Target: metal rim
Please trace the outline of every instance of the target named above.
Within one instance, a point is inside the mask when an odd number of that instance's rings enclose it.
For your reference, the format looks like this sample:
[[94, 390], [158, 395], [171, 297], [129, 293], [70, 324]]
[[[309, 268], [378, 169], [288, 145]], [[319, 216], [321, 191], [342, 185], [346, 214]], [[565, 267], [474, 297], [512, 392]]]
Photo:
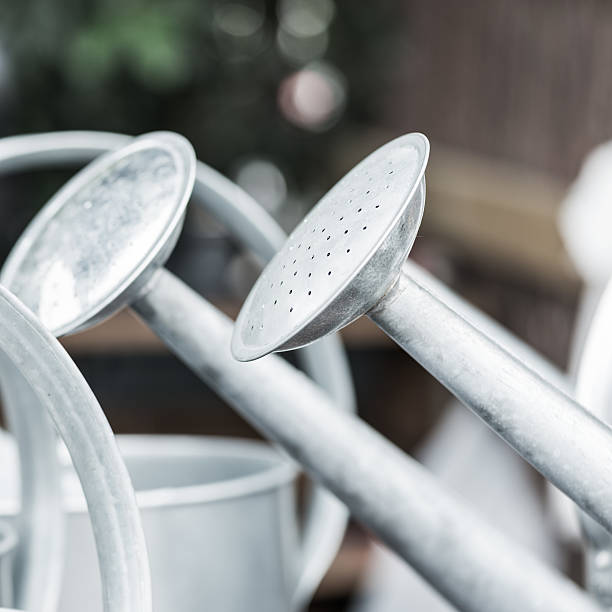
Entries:
[[[416, 132], [399, 137], [389, 142], [368, 155], [363, 159], [341, 179], [315, 206], [322, 202], [348, 175], [359, 170], [366, 165], [372, 155], [380, 154], [384, 149], [394, 146], [400, 140], [412, 144], [419, 154], [418, 169], [411, 186], [404, 197], [403, 206], [396, 211], [385, 230], [380, 235], [372, 247], [364, 254], [360, 258], [351, 272], [346, 278], [322, 304], [298, 325], [297, 330], [304, 330], [310, 325], [350, 286], [370, 260], [373, 254], [377, 252], [393, 231], [403, 216], [406, 209], [419, 194], [425, 191], [421, 189], [429, 156], [430, 145], [425, 135]], [[242, 361], [249, 361], [266, 355], [277, 350], [284, 345], [296, 335], [296, 327], [291, 330], [271, 341], [258, 345], [256, 349], [243, 343], [241, 330], [247, 326], [247, 316], [251, 311], [258, 284], [262, 283], [266, 270], [264, 270], [255, 284], [244, 302], [236, 320], [231, 348], [235, 357]], [[311, 213], [308, 213], [288, 237], [285, 244], [289, 245], [300, 226], [309, 220]], [[422, 218], [424, 210], [422, 205], [419, 210], [419, 225]], [[284, 254], [280, 250], [276, 257], [282, 258]], [[273, 265], [274, 259], [268, 265]]]
[[129, 274], [110, 292], [96, 304], [69, 322], [53, 330], [54, 335], [61, 336], [75, 329], [79, 329], [88, 321], [94, 318], [129, 289], [154, 261], [182, 222], [185, 210], [190, 198], [195, 178], [195, 155], [190, 143], [183, 137], [177, 134], [161, 132], [154, 132], [142, 136], [119, 150], [110, 151], [91, 162], [64, 185], [35, 216], [15, 244], [2, 268], [0, 282], [10, 287], [23, 257], [52, 219], [63, 208], [64, 204], [105, 169], [121, 159], [138, 152], [163, 143], [175, 162], [176, 166], [185, 170], [181, 190], [181, 198], [175, 203], [172, 218], [165, 230]]
[[[131, 434], [117, 436], [117, 441], [122, 455], [128, 465], [130, 458], [148, 457], [152, 455], [151, 441], [155, 443], [155, 458], [200, 458], [204, 461], [222, 458], [254, 459], [267, 463], [254, 473], [206, 483], [171, 487], [154, 487], [150, 489], [136, 490], [136, 499], [141, 510], [175, 507], [181, 505], [189, 505], [218, 502], [255, 495], [292, 483], [298, 472], [298, 468], [265, 443], [235, 438], [177, 435], [146, 435]], [[73, 513], [85, 512], [84, 500], [79, 496], [69, 496], [65, 502], [66, 511]]]

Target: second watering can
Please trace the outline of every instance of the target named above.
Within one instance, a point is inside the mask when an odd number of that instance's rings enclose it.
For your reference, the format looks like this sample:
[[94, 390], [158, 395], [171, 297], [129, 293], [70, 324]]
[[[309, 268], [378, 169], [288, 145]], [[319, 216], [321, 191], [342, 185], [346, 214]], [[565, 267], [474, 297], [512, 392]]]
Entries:
[[[228, 438], [183, 436], [119, 435], [118, 442], [136, 490], [151, 563], [154, 612], [198, 612], [206, 610], [222, 610], [226, 612], [286, 612], [297, 609], [294, 595], [301, 571], [308, 561], [301, 553], [301, 537], [295, 498], [296, 466], [266, 443]], [[101, 612], [100, 582], [92, 532], [78, 480], [66, 459], [65, 486], [65, 506], [68, 513], [68, 536], [65, 576], [59, 608], [63, 612]], [[8, 519], [17, 511], [15, 499], [4, 498], [0, 503], [0, 513]]]

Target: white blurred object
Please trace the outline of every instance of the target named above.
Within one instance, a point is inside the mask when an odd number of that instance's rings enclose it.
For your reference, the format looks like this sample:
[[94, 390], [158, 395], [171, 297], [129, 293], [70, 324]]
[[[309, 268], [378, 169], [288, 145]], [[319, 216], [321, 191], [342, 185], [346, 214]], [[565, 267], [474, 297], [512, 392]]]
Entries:
[[564, 243], [574, 263], [587, 285], [605, 285], [612, 272], [612, 241], [608, 230], [612, 225], [612, 141], [596, 147], [586, 158], [578, 176], [571, 187], [560, 209], [559, 224]]
[[292, 63], [300, 65], [323, 57], [328, 47], [329, 41], [328, 29], [335, 15], [335, 5], [333, 0], [281, 0], [278, 4], [278, 16], [279, 26], [277, 32], [277, 44], [284, 57]]
[[[551, 564], [559, 567], [561, 555], [546, 527], [545, 512], [538, 497], [532, 474], [522, 459], [478, 419], [468, 412], [457, 400], [450, 402], [449, 409], [418, 454], [419, 460], [444, 483], [473, 505], [489, 522]], [[427, 584], [407, 565], [386, 549], [377, 545], [364, 586], [351, 612], [404, 612], [408, 610], [435, 612], [451, 612], [455, 609]]]
[[322, 132], [332, 127], [339, 119], [344, 109], [346, 102], [346, 82], [342, 74], [335, 68], [329, 64], [321, 62], [313, 62], [285, 78], [279, 86], [278, 103], [281, 111], [285, 118], [295, 125], [309, 131]]
[[274, 215], [285, 201], [287, 194], [287, 186], [285, 178], [280, 169], [270, 160], [254, 158], [246, 161], [241, 164], [235, 176], [235, 182], [264, 207], [266, 211]]
[[[595, 310], [607, 283], [612, 274], [612, 241], [609, 235], [609, 228], [612, 223], [612, 142], [607, 142], [594, 149], [585, 159], [578, 176], [570, 188], [560, 207], [558, 221], [560, 232], [566, 249], [584, 282], [579, 305], [570, 349], [569, 364], [569, 378], [574, 381], [583, 350], [585, 341]], [[548, 485], [548, 497], [551, 516], [561, 538], [567, 542], [580, 543], [581, 535], [575, 504], [554, 486]]]
[[587, 333], [599, 301], [612, 274], [612, 241], [609, 234], [609, 229], [612, 224], [612, 141], [596, 147], [586, 158], [578, 176], [570, 188], [560, 208], [558, 221], [560, 231], [565, 247], [584, 282], [570, 353], [569, 370], [571, 379], [575, 380], [578, 365], [580, 361]]

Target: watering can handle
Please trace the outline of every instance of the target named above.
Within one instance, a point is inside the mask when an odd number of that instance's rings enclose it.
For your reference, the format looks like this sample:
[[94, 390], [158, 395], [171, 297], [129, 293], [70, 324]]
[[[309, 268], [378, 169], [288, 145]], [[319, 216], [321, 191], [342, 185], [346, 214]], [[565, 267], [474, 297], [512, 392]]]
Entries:
[[21, 508], [17, 522], [19, 545], [14, 561], [15, 605], [34, 612], [53, 612], [58, 606], [63, 570], [64, 538], [65, 525], [61, 496], [59, 463], [56, 459], [56, 432], [48, 415], [41, 404], [33, 388], [23, 377], [8, 356], [3, 351], [0, 355], [0, 389], [6, 420], [17, 444], [20, 482]]
[[[233, 182], [203, 163], [197, 162], [194, 201], [216, 217], [226, 228], [264, 263], [270, 260], [284, 243], [287, 236], [273, 218], [250, 196]], [[313, 485], [307, 503], [301, 556], [293, 598], [293, 609], [300, 610], [307, 604], [336, 555], [342, 541], [348, 519], [348, 512], [344, 505], [326, 490], [318, 485]], [[297, 352], [304, 369], [330, 396], [338, 408], [350, 412], [356, 412], [356, 406], [351, 374], [345, 354], [338, 336], [329, 336]]]
[[[13, 383], [28, 384], [31, 391], [30, 397], [36, 397], [41, 408], [47, 411], [70, 453], [87, 501], [98, 555], [103, 591], [105, 612], [150, 612], [152, 605], [149, 567], [145, 541], [132, 485], [106, 417], [82, 375], [61, 345], [21, 302], [4, 287], [0, 285], [0, 337], [3, 355], [11, 364], [1, 361], [5, 376], [14, 374]], [[33, 542], [29, 548], [36, 551], [36, 568], [41, 569], [41, 551], [48, 554], [50, 580], [43, 583], [52, 603], [57, 600], [57, 592], [53, 592], [54, 583], [61, 578], [61, 573], [51, 560], [59, 552], [47, 546], [34, 547]], [[38, 495], [23, 499], [38, 507], [25, 509], [29, 512], [35, 512], [33, 523], [38, 526], [48, 509], [43, 504], [53, 498], [49, 495], [45, 498], [37, 491]], [[60, 545], [63, 538], [60, 524], [55, 527], [59, 533], [45, 534], [36, 528], [32, 534], [55, 543], [58, 534]], [[40, 461], [30, 467], [37, 478], [51, 475], [50, 470], [40, 471]], [[23, 568], [34, 576], [31, 566]], [[48, 609], [49, 603], [39, 603], [44, 609]], [[49, 449], [55, 456], [55, 443]], [[40, 452], [40, 448], [34, 445], [32, 451]], [[12, 395], [14, 400], [24, 397]]]
[[[345, 506], [330, 493], [321, 486], [313, 485], [306, 510], [300, 569], [294, 595], [294, 605], [296, 610], [302, 609], [312, 597], [321, 580], [335, 557], [341, 545], [349, 515]], [[330, 336], [299, 351], [300, 362], [306, 371], [330, 396], [339, 409], [354, 413], [356, 409], [355, 395], [348, 363], [341, 342], [337, 336]]]
[[[62, 559], [63, 526], [57, 467], [53, 461], [56, 453], [54, 428], [37, 412], [41, 409], [49, 414], [70, 452], [75, 466], [81, 476], [87, 472], [86, 495], [96, 538], [96, 544], [103, 584], [105, 610], [136, 610], [145, 612], [151, 609], [150, 577], [146, 547], [131, 483], [105, 416], [82, 376], [61, 346], [14, 296], [0, 286], [0, 335], [5, 358], [0, 365], [3, 370], [4, 393], [16, 410], [6, 409], [18, 443], [30, 452], [25, 462], [24, 450], [20, 448], [23, 472], [26, 477], [22, 494], [22, 526], [27, 536], [21, 549], [18, 581], [20, 606], [36, 612], [54, 610], [60, 594], [62, 571], [56, 559]], [[9, 137], [0, 140], [0, 173], [83, 162], [101, 153], [100, 146], [114, 148], [124, 143], [127, 137], [75, 131], [72, 136], [56, 133]], [[125, 570], [117, 573], [117, 566]]]
[[[273, 218], [250, 196], [233, 182], [205, 164], [197, 162], [193, 201], [218, 219], [247, 248], [263, 262], [267, 262], [285, 242], [287, 236]], [[132, 138], [125, 135], [105, 132], [71, 131], [13, 137], [4, 141], [9, 145], [0, 152], [0, 171], [20, 170], [85, 163], [106, 152], [128, 144]], [[294, 595], [294, 609], [301, 609], [311, 597], [335, 556], [343, 537], [349, 514], [344, 506], [323, 488], [313, 485], [307, 504], [301, 559]], [[327, 391], [340, 409], [355, 412], [355, 403], [351, 376], [340, 341], [335, 336], [330, 336], [299, 351], [305, 371]]]

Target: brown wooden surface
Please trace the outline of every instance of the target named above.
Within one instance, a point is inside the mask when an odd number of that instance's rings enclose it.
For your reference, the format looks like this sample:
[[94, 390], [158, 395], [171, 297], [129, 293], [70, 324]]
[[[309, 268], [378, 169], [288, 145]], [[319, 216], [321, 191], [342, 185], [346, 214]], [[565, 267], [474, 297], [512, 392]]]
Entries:
[[472, 0], [468, 2], [450, 2], [446, 0], [409, 0], [397, 4], [402, 11], [393, 45], [387, 44], [388, 63], [381, 84], [382, 113], [388, 126], [396, 132], [420, 130], [436, 140], [496, 158], [523, 164], [568, 180], [575, 175], [584, 156], [593, 146], [612, 137], [612, 3], [606, 0]]
[[500, 266], [514, 276], [522, 277], [528, 282], [571, 288], [579, 282], [579, 277], [564, 247], [557, 225], [558, 209], [567, 188], [563, 182], [543, 173], [539, 173], [514, 164], [502, 163], [434, 143], [427, 173], [427, 200], [420, 235], [426, 238], [433, 235], [445, 241], [454, 251], [471, 256], [476, 266], [490, 267], [491, 263]]

